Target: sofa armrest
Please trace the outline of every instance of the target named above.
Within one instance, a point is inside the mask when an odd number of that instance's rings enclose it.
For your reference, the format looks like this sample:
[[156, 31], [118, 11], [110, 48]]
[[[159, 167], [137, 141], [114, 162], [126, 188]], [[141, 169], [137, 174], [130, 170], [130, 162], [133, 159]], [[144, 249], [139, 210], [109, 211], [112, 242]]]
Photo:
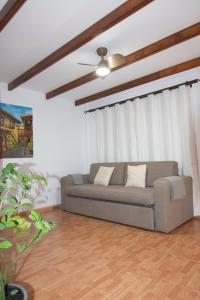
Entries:
[[[74, 185], [74, 183], [72, 175], [66, 175], [68, 176], [61, 177], [60, 181], [61, 185], [62, 188], [62, 186], [64, 187], [71, 186], [69, 185]], [[82, 179], [84, 184], [90, 183], [89, 182], [89, 174], [82, 174]]]
[[[63, 206], [64, 201], [65, 203], [66, 192], [66, 188], [69, 186], [74, 185], [74, 183], [72, 175], [66, 175], [68, 176], [61, 177], [60, 181], [61, 189], [61, 206]], [[88, 174], [84, 174], [82, 175], [83, 183], [85, 184], [89, 183], [89, 176]]]
[[61, 187], [66, 187], [74, 184], [73, 179], [71, 175], [66, 175], [68, 176], [61, 177], [60, 181], [61, 185]]
[[154, 190], [155, 212], [155, 230], [163, 232], [169, 232], [180, 225], [187, 221], [193, 217], [193, 195], [192, 182], [192, 178], [188, 176], [181, 176], [184, 182], [185, 188], [185, 197], [182, 199], [172, 200], [171, 195], [171, 182], [173, 182], [173, 177], [169, 178], [161, 178], [154, 182]]

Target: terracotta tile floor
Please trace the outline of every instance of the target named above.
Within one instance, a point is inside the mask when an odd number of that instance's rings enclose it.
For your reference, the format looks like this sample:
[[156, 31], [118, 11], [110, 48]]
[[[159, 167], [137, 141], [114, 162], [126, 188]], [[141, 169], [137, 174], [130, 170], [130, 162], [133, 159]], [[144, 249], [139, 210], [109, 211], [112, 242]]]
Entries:
[[33, 288], [30, 299], [43, 300], [69, 300], [73, 299], [98, 300], [167, 300], [200, 300], [200, 219], [194, 219], [176, 230], [169, 234], [156, 233], [113, 223], [68, 213], [56, 209], [53, 213], [46, 213], [45, 217], [56, 222], [57, 226], [55, 230], [48, 235], [30, 255], [17, 281], [24, 282]]

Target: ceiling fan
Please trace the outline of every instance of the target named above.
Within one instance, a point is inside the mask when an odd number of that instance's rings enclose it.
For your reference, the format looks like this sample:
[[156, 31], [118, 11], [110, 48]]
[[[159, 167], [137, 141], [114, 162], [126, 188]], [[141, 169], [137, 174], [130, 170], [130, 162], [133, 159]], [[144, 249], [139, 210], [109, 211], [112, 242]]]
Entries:
[[77, 63], [84, 66], [94, 66], [96, 69], [96, 74], [102, 78], [105, 78], [110, 73], [112, 69], [117, 67], [126, 63], [126, 59], [124, 55], [120, 54], [114, 54], [106, 58], [105, 56], [107, 55], [108, 49], [104, 47], [101, 47], [96, 50], [96, 51], [98, 55], [99, 56], [101, 57], [100, 61], [97, 65], [84, 63]]

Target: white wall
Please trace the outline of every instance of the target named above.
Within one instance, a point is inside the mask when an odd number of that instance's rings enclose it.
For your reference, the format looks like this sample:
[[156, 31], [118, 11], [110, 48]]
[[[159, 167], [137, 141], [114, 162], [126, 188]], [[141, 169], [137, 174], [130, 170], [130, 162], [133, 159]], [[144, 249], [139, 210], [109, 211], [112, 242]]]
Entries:
[[33, 164], [35, 169], [39, 171], [48, 178], [48, 189], [41, 203], [38, 203], [38, 206], [48, 206], [56, 204], [60, 202], [60, 192], [59, 177], [71, 173], [83, 172], [85, 168], [84, 135], [84, 116], [82, 107], [79, 108], [75, 107], [73, 101], [67, 100], [59, 97], [55, 100], [46, 101], [44, 94], [23, 88], [18, 88], [11, 92], [7, 90], [7, 85], [1, 82], [0, 87], [0, 102], [30, 107], [33, 107], [33, 132], [34, 154], [33, 158], [13, 159], [3, 159], [3, 165], [11, 161], [22, 163]]

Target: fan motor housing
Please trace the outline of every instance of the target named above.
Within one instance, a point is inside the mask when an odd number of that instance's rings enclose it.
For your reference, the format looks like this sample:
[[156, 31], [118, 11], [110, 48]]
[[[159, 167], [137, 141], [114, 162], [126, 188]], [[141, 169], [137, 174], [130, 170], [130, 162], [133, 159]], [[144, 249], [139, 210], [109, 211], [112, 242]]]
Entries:
[[106, 56], [107, 52], [108, 52], [107, 48], [103, 47], [101, 47], [96, 50], [98, 55], [102, 57]]

